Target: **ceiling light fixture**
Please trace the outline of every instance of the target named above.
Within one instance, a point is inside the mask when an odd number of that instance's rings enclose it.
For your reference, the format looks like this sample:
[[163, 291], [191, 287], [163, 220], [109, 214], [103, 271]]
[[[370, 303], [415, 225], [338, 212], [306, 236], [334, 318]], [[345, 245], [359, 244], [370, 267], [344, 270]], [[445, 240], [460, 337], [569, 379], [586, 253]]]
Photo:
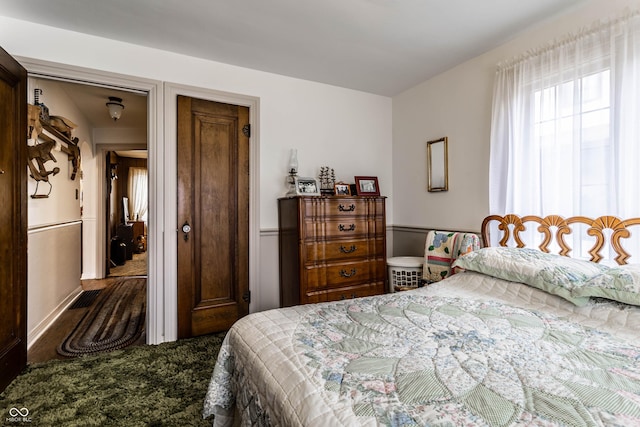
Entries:
[[117, 97], [109, 97], [109, 102], [105, 103], [109, 111], [110, 117], [116, 122], [121, 116], [123, 108], [124, 110], [124, 106], [122, 103], [122, 99]]

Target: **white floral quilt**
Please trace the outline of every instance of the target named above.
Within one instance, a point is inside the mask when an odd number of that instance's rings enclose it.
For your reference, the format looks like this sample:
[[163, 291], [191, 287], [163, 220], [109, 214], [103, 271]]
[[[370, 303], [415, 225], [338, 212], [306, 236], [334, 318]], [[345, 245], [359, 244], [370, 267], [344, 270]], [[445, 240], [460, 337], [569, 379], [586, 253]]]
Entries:
[[243, 425], [321, 426], [360, 425], [411, 426], [557, 426], [619, 426], [640, 425], [640, 343], [637, 339], [640, 323], [640, 308], [601, 300], [579, 308], [561, 298], [527, 286], [470, 272], [459, 274], [427, 288], [376, 297], [282, 309], [253, 314], [239, 321], [226, 336], [205, 401], [204, 418], [214, 415], [214, 425], [231, 425], [235, 404]]

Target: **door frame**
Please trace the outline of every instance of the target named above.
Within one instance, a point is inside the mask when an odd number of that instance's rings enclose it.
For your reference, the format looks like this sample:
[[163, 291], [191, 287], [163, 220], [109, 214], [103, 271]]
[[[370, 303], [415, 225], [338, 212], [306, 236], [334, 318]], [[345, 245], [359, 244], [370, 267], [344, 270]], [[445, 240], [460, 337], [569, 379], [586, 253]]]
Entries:
[[[162, 136], [162, 113], [163, 103], [162, 81], [141, 78], [76, 66], [17, 56], [16, 58], [27, 71], [28, 77], [43, 78], [55, 80], [71, 81], [109, 87], [120, 90], [130, 90], [136, 92], [145, 92], [147, 96], [147, 136], [149, 187], [149, 214], [148, 231], [150, 243], [148, 247], [148, 271], [146, 333], [148, 344], [156, 344], [167, 341], [164, 318], [164, 306], [168, 303], [163, 299], [165, 280], [161, 270], [165, 253], [162, 245], [164, 232], [161, 219], [164, 202], [162, 185], [165, 178], [163, 174], [164, 154]], [[106, 256], [106, 235], [105, 222], [100, 218], [96, 218], [96, 232], [94, 238], [97, 243], [96, 253], [97, 273], [104, 272], [103, 260]], [[106, 185], [101, 185], [106, 161], [98, 158], [96, 164], [96, 172], [100, 177], [96, 188], [98, 201], [97, 214], [100, 217], [104, 215], [105, 203], [103, 199]], [[97, 155], [103, 145], [92, 143], [94, 155]]]
[[[259, 272], [259, 246], [260, 240], [259, 217], [259, 185], [260, 181], [259, 166], [260, 153], [259, 146], [259, 98], [257, 97], [185, 85], [164, 82], [164, 109], [165, 113], [164, 128], [164, 148], [166, 153], [177, 153], [177, 96], [181, 95], [211, 101], [231, 104], [248, 107], [249, 111], [250, 136], [249, 169], [249, 286], [253, 301], [260, 301]], [[176, 231], [165, 235], [165, 249], [168, 253], [177, 254], [178, 230], [177, 201], [177, 162], [175, 156], [168, 155], [164, 166], [165, 174], [176, 178], [167, 184], [165, 196], [165, 229]], [[177, 259], [172, 262], [165, 263], [165, 281], [176, 285], [165, 287], [165, 301], [177, 301]], [[177, 304], [166, 307], [165, 320], [167, 327], [167, 331], [174, 331], [175, 335], [167, 338], [171, 341], [177, 340]], [[249, 310], [253, 312], [251, 304]]]
[[[249, 287], [254, 301], [260, 301], [259, 273], [260, 215], [260, 199], [259, 194], [260, 174], [259, 166], [260, 154], [259, 109], [261, 100], [257, 97], [137, 77], [71, 65], [17, 56], [16, 58], [31, 76], [51, 79], [72, 80], [122, 89], [129, 89], [146, 92], [148, 109], [147, 137], [149, 184], [148, 263], [147, 310], [147, 344], [155, 344], [177, 340], [177, 172], [175, 155], [177, 148], [177, 94], [219, 102], [223, 102], [250, 107], [249, 118], [251, 129], [250, 147], [249, 254]], [[106, 239], [105, 222], [97, 219], [96, 242]], [[99, 267], [105, 257], [105, 245], [98, 245], [96, 261]], [[99, 156], [96, 173], [103, 175], [106, 161]], [[103, 194], [99, 194], [98, 215], [104, 215]]]

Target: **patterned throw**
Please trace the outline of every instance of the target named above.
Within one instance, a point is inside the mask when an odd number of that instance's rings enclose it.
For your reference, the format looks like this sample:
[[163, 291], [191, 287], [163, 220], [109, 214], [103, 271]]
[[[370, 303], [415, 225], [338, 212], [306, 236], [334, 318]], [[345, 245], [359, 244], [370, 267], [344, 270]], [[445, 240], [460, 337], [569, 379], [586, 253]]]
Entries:
[[428, 283], [439, 281], [451, 275], [452, 271], [451, 267], [454, 261], [460, 256], [472, 251], [480, 248], [479, 240], [478, 236], [472, 233], [468, 233], [432, 230], [428, 233], [425, 245], [425, 262], [423, 270], [423, 279]]
[[361, 298], [342, 303], [319, 306], [303, 318], [295, 333], [300, 353], [305, 355], [307, 374], [324, 385], [327, 400], [334, 401], [347, 399], [357, 415], [377, 418], [378, 424], [388, 426], [431, 425], [486, 425], [491, 426], [524, 425], [619, 426], [640, 425], [640, 347], [552, 315], [518, 308], [497, 302], [435, 297], [405, 291], [390, 298]]

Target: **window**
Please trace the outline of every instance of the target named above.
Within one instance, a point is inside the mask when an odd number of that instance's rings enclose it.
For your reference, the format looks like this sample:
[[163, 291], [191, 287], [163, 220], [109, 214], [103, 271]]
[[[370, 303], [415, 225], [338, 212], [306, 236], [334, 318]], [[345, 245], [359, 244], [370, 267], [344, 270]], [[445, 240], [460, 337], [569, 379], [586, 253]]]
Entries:
[[552, 214], [567, 216], [582, 215], [592, 217], [611, 215], [622, 217], [640, 216], [640, 15], [636, 14], [606, 24], [526, 55], [522, 58], [500, 65], [495, 80], [491, 143], [490, 188], [490, 213], [546, 216]]
[[129, 176], [128, 189], [130, 197], [131, 214], [130, 219], [133, 220], [147, 222], [148, 194], [148, 189], [147, 168], [131, 167], [129, 170]]
[[[593, 217], [601, 214], [599, 207], [614, 205], [612, 198], [615, 188], [612, 181], [615, 177], [606, 172], [614, 168], [611, 121], [610, 78], [610, 71], [606, 70], [568, 82], [534, 91], [533, 127], [533, 137], [540, 148], [541, 210], [559, 213], [569, 216], [576, 212], [581, 215]], [[575, 188], [576, 197], [572, 197]]]
[[[621, 218], [640, 217], [640, 12], [620, 19], [600, 24], [588, 30], [499, 65], [495, 80], [492, 116], [490, 171], [490, 208], [492, 214], [549, 215], [598, 217], [611, 214]], [[574, 242], [573, 248], [584, 251], [594, 242]]]

